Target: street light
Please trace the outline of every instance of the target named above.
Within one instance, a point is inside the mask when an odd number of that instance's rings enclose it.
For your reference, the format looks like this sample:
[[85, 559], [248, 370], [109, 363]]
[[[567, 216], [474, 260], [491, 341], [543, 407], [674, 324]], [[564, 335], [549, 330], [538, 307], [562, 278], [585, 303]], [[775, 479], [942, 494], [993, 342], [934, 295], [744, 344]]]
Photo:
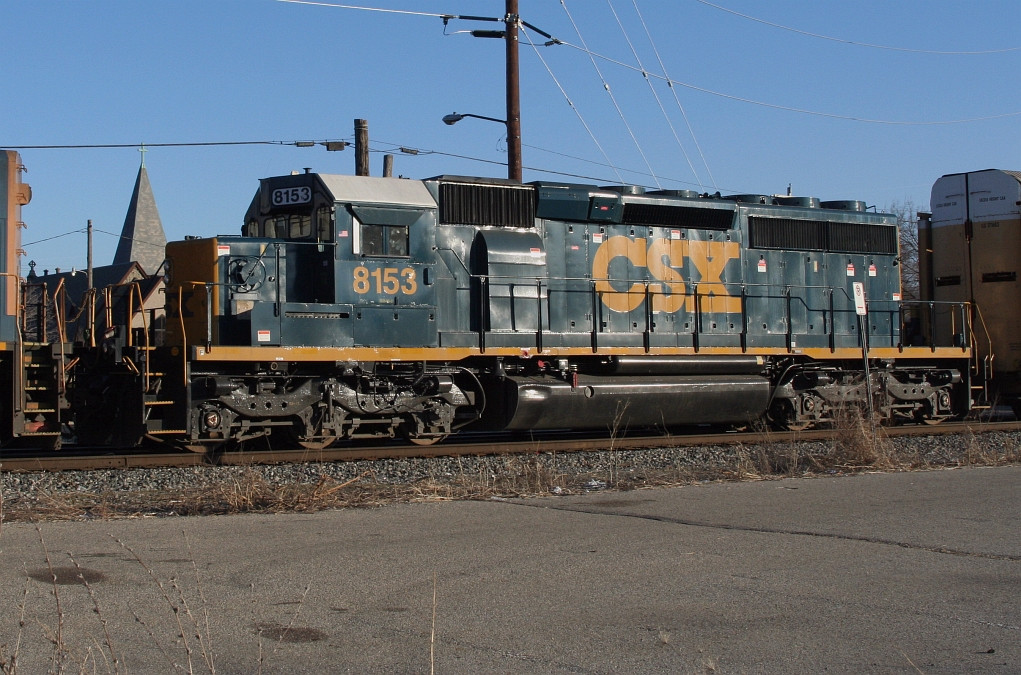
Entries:
[[507, 124], [506, 120], [485, 116], [465, 113], [461, 114], [455, 112], [444, 116], [441, 121], [448, 125], [452, 125], [460, 121], [466, 117], [469, 117], [481, 119], [499, 123], [506, 125]]
[[[505, 125], [507, 130], [508, 146], [508, 178], [520, 182], [522, 178], [521, 174], [520, 153], [520, 148], [516, 153], [512, 151], [513, 146], [510, 142], [512, 131], [512, 125], [505, 120], [492, 117], [467, 113], [455, 113], [457, 112], [443, 116], [442, 121], [448, 125], [452, 125], [467, 117], [470, 117], [495, 122]], [[520, 135], [517, 140], [520, 141]]]

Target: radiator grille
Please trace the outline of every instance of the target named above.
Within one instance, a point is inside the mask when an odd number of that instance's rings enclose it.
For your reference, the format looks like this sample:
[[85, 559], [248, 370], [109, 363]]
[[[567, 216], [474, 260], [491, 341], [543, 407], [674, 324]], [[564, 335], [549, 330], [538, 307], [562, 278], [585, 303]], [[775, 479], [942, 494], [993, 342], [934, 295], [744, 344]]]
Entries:
[[440, 183], [440, 222], [444, 224], [459, 224], [483, 226], [534, 227], [536, 200], [534, 188], [528, 187], [522, 188], [463, 183]]
[[893, 225], [807, 220], [803, 219], [754, 217], [749, 217], [749, 235], [751, 247], [790, 250], [813, 250], [846, 253], [862, 253], [897, 254], [897, 228]]

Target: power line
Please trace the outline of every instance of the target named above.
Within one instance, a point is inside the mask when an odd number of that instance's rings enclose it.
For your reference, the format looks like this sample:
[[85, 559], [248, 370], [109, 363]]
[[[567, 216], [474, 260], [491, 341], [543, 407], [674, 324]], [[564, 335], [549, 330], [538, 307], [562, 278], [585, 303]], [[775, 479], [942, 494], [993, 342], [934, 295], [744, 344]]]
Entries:
[[448, 19], [453, 18], [459, 18], [455, 15], [391, 9], [350, 5], [309, 0], [276, 0], [285, 3], [328, 7], [385, 13], [402, 14]]
[[[543, 46], [561, 44], [575, 49], [592, 57], [601, 59], [647, 76], [663, 80], [670, 86], [676, 85], [721, 98], [794, 113], [865, 123], [899, 126], [936, 126], [971, 123], [1020, 116], [1021, 111], [969, 118], [940, 121], [901, 121], [870, 118], [811, 110], [765, 102], [713, 90], [663, 76], [650, 74], [641, 69], [565, 41], [550, 36], [550, 41]], [[1021, 47], [982, 51], [943, 51], [903, 48], [856, 42], [809, 32], [766, 21], [728, 9], [705, 0], [695, 0], [710, 7], [774, 27], [799, 33], [809, 36], [858, 46], [910, 52], [950, 55], [971, 55], [1000, 53], [1021, 50]], [[488, 17], [466, 16], [410, 11], [322, 2], [311, 0], [276, 0], [292, 4], [304, 4], [356, 10], [434, 17], [444, 19], [493, 20]], [[550, 66], [544, 63], [548, 72]], [[577, 111], [572, 102], [571, 107]]]
[[57, 235], [42, 239], [32, 242], [26, 243], [22, 243], [21, 246], [25, 247], [65, 237], [70, 235], [75, 234], [85, 233], [87, 230], [83, 228], [67, 232]]
[[[658, 187], [658, 180], [650, 163], [647, 158], [645, 153], [624, 113], [612, 91], [612, 90], [595, 61], [594, 57], [590, 56], [590, 60], [597, 75], [600, 79], [603, 88], [609, 96], [612, 103], [634, 144], [640, 156], [641, 156]], [[583, 45], [586, 43], [572, 15], [567, 7], [566, 0], [559, 0], [562, 7]]]
[[[714, 187], [718, 188], [718, 186], [695, 134], [694, 129], [681, 102], [676, 90], [670, 82], [666, 67], [645, 20], [638, 7], [637, 0], [632, 0], [632, 4], [655, 54], [661, 70], [668, 83], [668, 87], [684, 120], [690, 135], [710, 179]], [[689, 164], [698, 181], [700, 189], [702, 188], [701, 180], [688, 159]], [[654, 89], [650, 80], [646, 78], [650, 85], [650, 89]], [[684, 152], [686, 159], [688, 154]], [[671, 122], [671, 131], [673, 127]]]
[[[713, 90], [667, 77], [648, 73], [644, 74], [664, 81], [669, 85], [676, 85], [707, 94], [727, 99], [769, 108], [809, 115], [864, 123], [900, 126], [937, 126], [970, 123], [1021, 116], [1021, 111], [1017, 111], [986, 116], [940, 121], [899, 121], [844, 115], [800, 108], [765, 102]], [[591, 52], [584, 47], [561, 41], [563, 45], [638, 73], [644, 72], [635, 66], [601, 54]]]
[[[639, 170], [616, 166], [568, 154], [529, 144], [522, 144], [526, 147], [542, 152], [593, 165], [610, 169], [616, 172], [621, 171], [630, 174], [645, 176], [656, 178], [651, 174], [647, 174]], [[658, 176], [661, 180], [673, 183], [698, 187], [701, 191], [705, 191], [701, 183], [662, 176]], [[611, 179], [582, 175], [562, 174], [566, 175], [604, 183]], [[545, 173], [558, 173], [542, 169], [528, 167], [532, 170]]]
[[810, 37], [861, 47], [914, 53], [938, 55], [982, 55], [1003, 53], [1021, 50], [1021, 47], [1013, 47], [998, 49], [971, 51], [948, 51], [901, 47], [859, 42], [811, 32], [772, 22], [749, 15], [741, 13], [705, 0], [695, 0], [695, 1], [723, 12], [772, 27]]
[[[593, 143], [603, 156], [607, 163], [607, 166], [613, 167], [612, 162], [579, 110], [569, 96], [549, 65], [539, 52], [537, 47], [530, 38], [528, 31], [522, 29], [521, 33], [528, 42], [551, 78], [563, 96], [567, 104], [575, 113], [579, 121], [588, 134]], [[624, 182], [622, 177], [618, 171], [614, 168], [620, 183]]]
[[54, 145], [12, 145], [0, 144], [6, 148], [22, 150], [33, 149], [100, 149], [123, 148], [137, 148], [143, 145], [147, 147], [197, 147], [220, 146], [269, 145], [280, 145], [285, 146], [308, 147], [325, 144], [333, 141], [314, 141], [310, 140], [292, 141], [274, 141], [233, 141], [199, 142], [157, 143], [105, 144], [76, 144]]

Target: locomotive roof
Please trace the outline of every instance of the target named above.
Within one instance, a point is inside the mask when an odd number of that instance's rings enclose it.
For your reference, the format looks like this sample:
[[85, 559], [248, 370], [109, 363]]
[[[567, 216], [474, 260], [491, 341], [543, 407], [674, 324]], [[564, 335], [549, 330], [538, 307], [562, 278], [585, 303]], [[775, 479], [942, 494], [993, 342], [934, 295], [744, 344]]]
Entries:
[[318, 174], [320, 179], [333, 195], [343, 195], [346, 202], [403, 205], [435, 208], [437, 203], [422, 181], [397, 178], [389, 178], [328, 174]]

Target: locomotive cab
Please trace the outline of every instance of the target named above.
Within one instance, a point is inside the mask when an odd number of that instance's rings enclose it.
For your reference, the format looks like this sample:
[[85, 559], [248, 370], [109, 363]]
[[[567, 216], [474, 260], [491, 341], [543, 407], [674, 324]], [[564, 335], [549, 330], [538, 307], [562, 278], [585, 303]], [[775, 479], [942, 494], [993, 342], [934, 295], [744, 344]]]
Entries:
[[263, 180], [248, 212], [245, 231], [262, 236], [286, 235], [287, 279], [285, 286], [288, 308], [284, 313], [279, 345], [298, 344], [317, 346], [385, 345], [422, 347], [436, 345], [435, 307], [427, 265], [432, 252], [435, 203], [419, 183], [397, 179], [372, 179], [354, 176], [326, 176], [309, 173]]
[[391, 179], [382, 189], [377, 178], [305, 174], [264, 179], [247, 213], [241, 236], [171, 242], [168, 249], [172, 272], [178, 283], [171, 282], [170, 295], [180, 292], [187, 300], [182, 322], [189, 336], [208, 336], [210, 342], [224, 345], [338, 347], [384, 345], [413, 347], [436, 346], [437, 340], [435, 304], [429, 263], [434, 243], [435, 203], [418, 182]]

